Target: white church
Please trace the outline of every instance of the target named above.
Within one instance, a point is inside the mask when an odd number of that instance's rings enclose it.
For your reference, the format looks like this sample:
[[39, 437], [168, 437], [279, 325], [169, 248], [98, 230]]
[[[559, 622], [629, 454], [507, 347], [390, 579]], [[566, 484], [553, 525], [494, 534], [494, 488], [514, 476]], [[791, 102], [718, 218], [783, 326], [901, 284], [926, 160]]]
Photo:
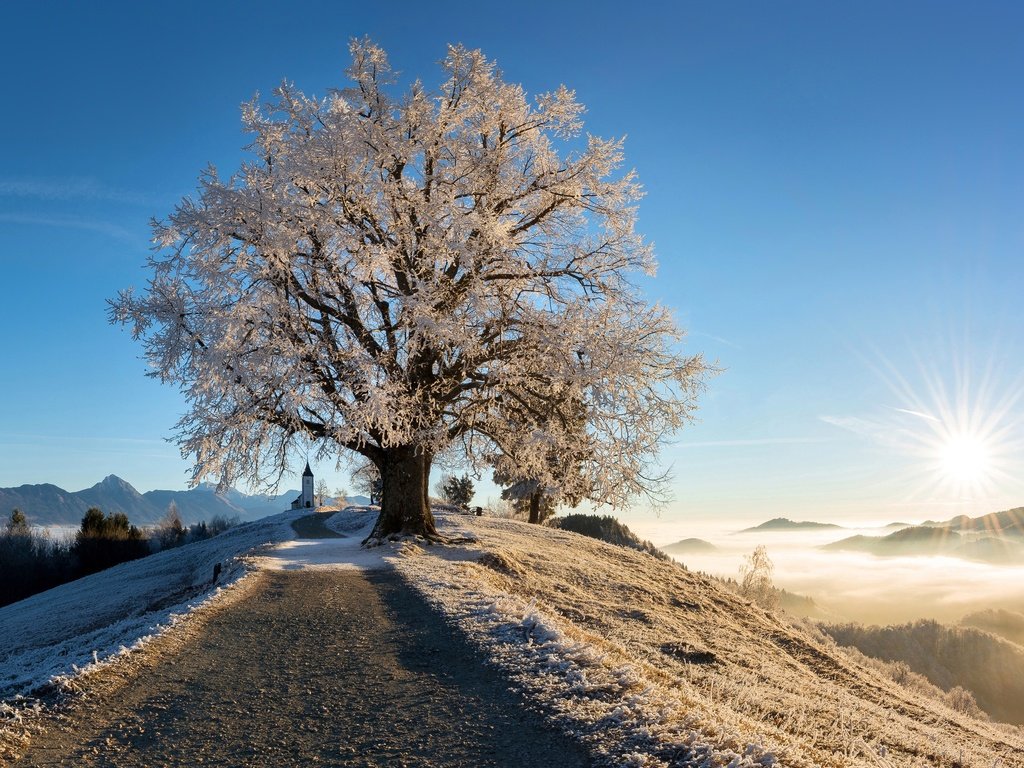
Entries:
[[310, 508], [314, 507], [314, 478], [308, 462], [302, 476], [301, 494], [291, 503], [291, 509]]

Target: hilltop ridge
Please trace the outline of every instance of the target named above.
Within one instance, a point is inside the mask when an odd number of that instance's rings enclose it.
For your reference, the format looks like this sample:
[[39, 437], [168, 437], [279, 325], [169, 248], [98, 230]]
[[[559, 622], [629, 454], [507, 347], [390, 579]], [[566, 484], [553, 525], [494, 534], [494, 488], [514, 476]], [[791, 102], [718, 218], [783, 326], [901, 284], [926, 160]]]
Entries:
[[919, 526], [910, 526], [883, 536], [871, 536], [857, 535], [824, 545], [820, 548], [827, 550], [848, 550], [865, 552], [879, 556], [917, 556], [946, 555], [964, 559], [1003, 564], [1024, 562], [1024, 508], [1015, 508], [974, 518], [961, 515], [944, 522], [929, 521]]

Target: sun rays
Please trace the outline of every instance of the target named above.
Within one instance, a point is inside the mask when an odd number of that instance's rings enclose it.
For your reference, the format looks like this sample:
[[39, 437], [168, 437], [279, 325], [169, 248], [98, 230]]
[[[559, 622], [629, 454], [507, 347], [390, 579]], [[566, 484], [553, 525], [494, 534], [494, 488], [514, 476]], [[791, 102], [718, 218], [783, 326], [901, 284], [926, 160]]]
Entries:
[[892, 389], [903, 401], [903, 407], [894, 410], [900, 414], [901, 429], [908, 439], [908, 448], [919, 475], [915, 495], [955, 501], [978, 500], [994, 496], [1006, 482], [1015, 479], [1010, 474], [1014, 457], [1021, 449], [1021, 423], [1017, 407], [1023, 390], [1018, 382], [999, 391], [997, 381], [1005, 381], [991, 365], [982, 367], [980, 374], [963, 361], [944, 368], [918, 362], [920, 385], [915, 389], [905, 377], [898, 376]]
[[987, 355], [980, 366], [964, 353], [955, 354], [949, 349], [911, 358], [913, 365], [897, 365], [882, 357], [881, 364], [872, 366], [889, 391], [888, 401], [873, 416], [849, 418], [827, 417], [825, 421], [857, 433], [877, 444], [892, 459], [891, 470], [899, 487], [905, 490], [904, 502], [946, 505], [989, 504], [1021, 492], [1024, 466], [1024, 418], [1021, 413], [1024, 379], [1018, 372], [1004, 369], [1009, 356]]

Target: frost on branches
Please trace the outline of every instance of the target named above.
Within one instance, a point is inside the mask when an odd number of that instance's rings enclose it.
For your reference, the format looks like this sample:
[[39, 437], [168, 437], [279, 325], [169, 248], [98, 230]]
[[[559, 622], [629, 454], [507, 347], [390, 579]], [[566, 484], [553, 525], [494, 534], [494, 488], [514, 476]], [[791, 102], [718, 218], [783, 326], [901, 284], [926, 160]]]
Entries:
[[[354, 452], [378, 467], [383, 485], [382, 510], [373, 537], [407, 533], [437, 537], [427, 500], [432, 456], [458, 445], [476, 465], [504, 466], [514, 456], [516, 477], [555, 485], [568, 476], [596, 501], [618, 504], [650, 487], [643, 470], [665, 436], [689, 419], [707, 369], [700, 357], [681, 357], [674, 347], [681, 336], [666, 309], [646, 303], [628, 277], [655, 269], [651, 248], [633, 229], [640, 188], [632, 172], [621, 173], [622, 140], [581, 139], [581, 107], [566, 87], [528, 101], [518, 85], [506, 84], [482, 53], [451, 46], [442, 64], [446, 81], [433, 93], [417, 82], [399, 96], [384, 51], [365, 40], [352, 43], [351, 87], [314, 99], [283, 83], [270, 104], [250, 103], [243, 110], [244, 127], [253, 135], [252, 158], [227, 180], [212, 168], [202, 175], [197, 199], [185, 198], [165, 222], [154, 223], [153, 277], [141, 294], [126, 290], [113, 301], [111, 315], [143, 342], [154, 377], [181, 386], [191, 407], [176, 427], [183, 454], [195, 457], [193, 483], [208, 476], [266, 484], [280, 477], [294, 448], [314, 442], [321, 458]], [[552, 472], [552, 456], [572, 456], [573, 472]]]

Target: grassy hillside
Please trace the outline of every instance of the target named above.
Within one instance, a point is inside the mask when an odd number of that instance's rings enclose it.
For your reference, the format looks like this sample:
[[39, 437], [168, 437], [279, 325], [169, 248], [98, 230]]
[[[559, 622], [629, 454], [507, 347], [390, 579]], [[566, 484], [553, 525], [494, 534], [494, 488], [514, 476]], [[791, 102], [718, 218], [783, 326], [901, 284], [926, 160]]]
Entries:
[[[1020, 730], [975, 719], [919, 692], [906, 689], [871, 665], [858, 661], [827, 638], [800, 629], [760, 609], [707, 578], [635, 550], [614, 546], [569, 532], [501, 520], [453, 518], [447, 523], [460, 525], [462, 535], [476, 539], [476, 556], [460, 548], [407, 546], [399, 569], [434, 603], [489, 650], [494, 659], [566, 729], [576, 732], [612, 764], [655, 765], [726, 765], [732, 753], [737, 765], [848, 766], [983, 766], [1016, 764], [1024, 749]], [[630, 757], [635, 753], [646, 755], [644, 763]]]
[[576, 533], [612, 544], [644, 552], [661, 559], [667, 559], [665, 553], [661, 551], [650, 542], [641, 539], [626, 526], [614, 517], [575, 513], [569, 515], [551, 518], [545, 523], [549, 527]]

